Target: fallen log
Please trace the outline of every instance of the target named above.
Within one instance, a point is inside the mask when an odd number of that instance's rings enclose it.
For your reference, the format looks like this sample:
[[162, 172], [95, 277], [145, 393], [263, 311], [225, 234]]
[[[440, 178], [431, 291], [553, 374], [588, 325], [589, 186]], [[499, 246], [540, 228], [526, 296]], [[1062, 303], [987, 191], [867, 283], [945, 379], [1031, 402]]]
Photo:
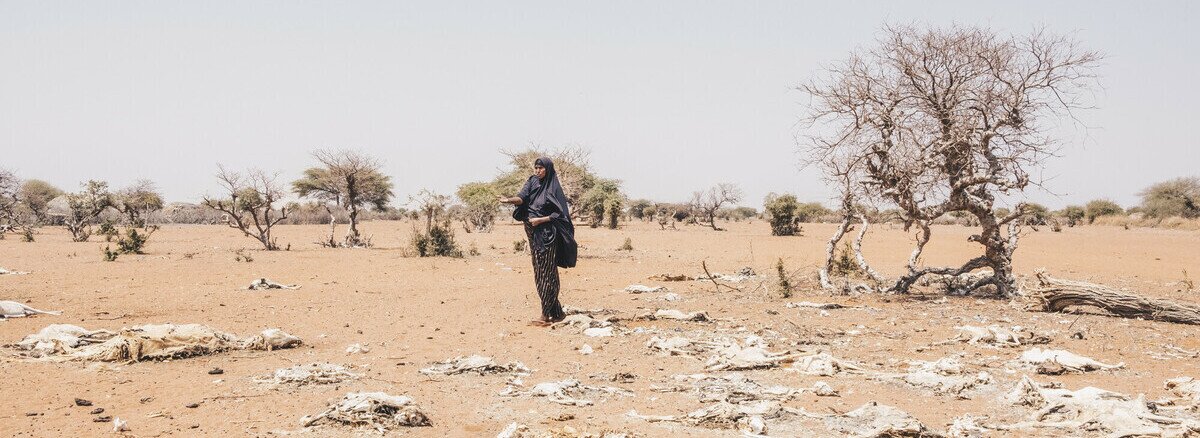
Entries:
[[1071, 306], [1088, 306], [1101, 309], [1115, 316], [1184, 324], [1200, 325], [1200, 305], [1144, 297], [1114, 290], [1105, 286], [1091, 283], [1057, 279], [1051, 277], [1039, 270], [1036, 274], [1039, 286], [1025, 295], [1032, 300], [1031, 310], [1050, 312], [1060, 312]]

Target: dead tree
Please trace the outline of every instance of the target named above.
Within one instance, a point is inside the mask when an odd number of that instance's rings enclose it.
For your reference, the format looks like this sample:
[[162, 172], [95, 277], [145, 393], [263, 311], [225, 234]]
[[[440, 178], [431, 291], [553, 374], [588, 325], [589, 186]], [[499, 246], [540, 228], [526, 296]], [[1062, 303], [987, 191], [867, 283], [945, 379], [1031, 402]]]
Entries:
[[1196, 325], [1200, 324], [1200, 305], [1179, 303], [1165, 300], [1147, 298], [1113, 290], [1104, 286], [1090, 283], [1055, 279], [1040, 271], [1036, 275], [1039, 287], [1025, 293], [1026, 298], [1030, 299], [1030, 310], [1053, 312], [1061, 312], [1070, 307], [1094, 307], [1120, 317]]
[[[392, 196], [392, 184], [389, 177], [381, 173], [381, 164], [377, 159], [351, 151], [336, 151], [316, 150], [312, 156], [323, 166], [306, 169], [302, 178], [292, 183], [293, 190], [298, 196], [314, 198], [321, 201], [341, 206], [346, 210], [349, 221], [349, 230], [344, 243], [345, 247], [367, 246], [358, 228], [359, 216], [362, 208], [372, 206], [379, 210], [385, 209]], [[327, 207], [332, 220], [333, 210]]]
[[[1056, 151], [1056, 141], [1044, 131], [1049, 120], [1085, 106], [1081, 98], [1094, 82], [1093, 71], [1100, 57], [1097, 53], [1079, 49], [1073, 40], [1040, 32], [1022, 37], [1002, 37], [987, 29], [954, 27], [940, 30], [924, 30], [911, 27], [886, 27], [877, 47], [853, 53], [847, 61], [828, 68], [829, 76], [800, 87], [815, 99], [809, 121], [818, 133], [808, 137], [809, 163], [821, 166], [829, 180], [840, 186], [849, 209], [828, 248], [835, 248], [852, 219], [865, 218], [855, 206], [856, 201], [898, 208], [908, 231], [916, 227], [916, 244], [905, 273], [885, 289], [903, 294], [923, 275], [964, 276], [983, 269], [991, 271], [958, 289], [965, 294], [990, 286], [997, 295], [1010, 296], [1015, 290], [1011, 261], [1019, 239], [1018, 224], [1026, 209], [1021, 205], [1005, 217], [996, 217], [996, 197], [1020, 193], [1033, 183], [1029, 175]], [[921, 267], [920, 256], [931, 235], [930, 224], [941, 216], [961, 211], [978, 219], [980, 232], [968, 239], [983, 246], [983, 254], [957, 267]]]
[[280, 207], [277, 214], [274, 206], [283, 195], [282, 188], [277, 184], [275, 175], [269, 175], [259, 169], [251, 170], [244, 174], [229, 170], [219, 165], [219, 171], [217, 176], [226, 193], [225, 199], [204, 197], [203, 204], [208, 207], [224, 213], [226, 224], [257, 240], [268, 250], [279, 250], [277, 239], [272, 236], [272, 228], [287, 217], [287, 207]]
[[715, 224], [716, 217], [719, 210], [727, 204], [733, 204], [741, 201], [742, 195], [740, 188], [736, 185], [731, 183], [722, 183], [702, 192], [694, 192], [691, 200], [689, 204], [693, 211], [702, 219], [704, 224], [709, 226], [717, 231], [724, 231]]

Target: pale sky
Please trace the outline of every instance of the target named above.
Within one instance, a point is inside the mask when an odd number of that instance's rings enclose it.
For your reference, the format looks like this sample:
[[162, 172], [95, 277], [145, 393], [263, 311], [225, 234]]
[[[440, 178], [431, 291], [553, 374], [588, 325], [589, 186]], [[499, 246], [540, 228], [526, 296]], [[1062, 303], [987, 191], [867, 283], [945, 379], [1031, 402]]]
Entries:
[[767, 192], [791, 192], [806, 200], [828, 201], [833, 192], [820, 182], [816, 169], [800, 169], [796, 137], [808, 100], [795, 86], [812, 78], [822, 65], [844, 59], [852, 48], [871, 44], [884, 23], [983, 25], [999, 31], [1025, 33], [1038, 26], [1073, 35], [1086, 47], [1106, 53], [1095, 109], [1079, 115], [1091, 129], [1066, 125], [1064, 156], [1049, 163], [1044, 173], [1054, 194], [1033, 190], [1028, 198], [1055, 207], [1106, 196], [1126, 206], [1137, 204], [1137, 192], [1155, 181], [1200, 174], [1195, 124], [1200, 122], [1200, 12], [1194, 2], [1101, 2], [1091, 1], [925, 2], [621, 1], [407, 2], [325, 1], [0, 1], [0, 167], [74, 191], [87, 178], [108, 180], [116, 188], [143, 177], [155, 181], [170, 201], [196, 201], [206, 193], [217, 194], [216, 165], [263, 168], [290, 182], [314, 161], [307, 154], [315, 148], [352, 148], [383, 158], [400, 202], [424, 187], [451, 194], [460, 183], [493, 178], [505, 161], [498, 149], [579, 144], [592, 150], [592, 164], [600, 175], [621, 179], [629, 196], [676, 202], [719, 182], [737, 182], [747, 195], [743, 204], [758, 208]]

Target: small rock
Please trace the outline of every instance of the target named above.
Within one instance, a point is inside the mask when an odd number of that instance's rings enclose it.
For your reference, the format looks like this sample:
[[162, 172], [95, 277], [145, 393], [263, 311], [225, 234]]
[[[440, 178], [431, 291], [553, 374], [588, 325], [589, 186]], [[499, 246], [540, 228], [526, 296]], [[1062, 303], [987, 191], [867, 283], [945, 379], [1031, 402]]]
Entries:
[[30, 417], [34, 416], [38, 416], [42, 414], [38, 412], [28, 412], [24, 414], [26, 415], [24, 416], [30, 416]]
[[84, 399], [79, 398], [75, 398], [74, 403], [78, 406], [90, 406], [93, 404], [91, 401]]
[[199, 407], [199, 403], [191, 403], [186, 405], [185, 406], [185, 407], [190, 409], [194, 409]]
[[560, 414], [555, 417], [553, 417], [553, 420], [558, 421], [567, 421], [575, 419], [575, 415], [568, 413], [562, 413], [564, 414]]
[[92, 415], [97, 415], [102, 413], [106, 410], [103, 408], [96, 408], [89, 413]]
[[214, 368], [206, 372], [210, 375], [219, 375], [224, 373], [224, 370], [220, 368]]
[[94, 417], [93, 422], [100, 423], [104, 423], [112, 421], [112, 417], [110, 416], [99, 416], [95, 418]]
[[113, 425], [113, 432], [124, 432], [130, 430], [128, 426], [127, 421], [121, 419], [118, 417], [113, 419], [112, 423]]
[[589, 345], [585, 344], [578, 349], [578, 350], [580, 354], [585, 355], [589, 355], [593, 353], [594, 351], [592, 347]]

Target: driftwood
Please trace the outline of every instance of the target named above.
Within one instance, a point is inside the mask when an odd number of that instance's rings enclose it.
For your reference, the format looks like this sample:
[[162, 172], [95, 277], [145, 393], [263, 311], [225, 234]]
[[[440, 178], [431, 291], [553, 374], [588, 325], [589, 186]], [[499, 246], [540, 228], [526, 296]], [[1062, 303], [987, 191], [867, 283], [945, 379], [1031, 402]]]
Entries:
[[1098, 284], [1057, 279], [1048, 276], [1042, 270], [1036, 273], [1039, 287], [1026, 294], [1033, 300], [1032, 310], [1051, 312], [1060, 312], [1069, 307], [1078, 306], [1088, 306], [1098, 308], [1119, 317], [1186, 324], [1200, 325], [1200, 305], [1144, 297], [1114, 290]]

